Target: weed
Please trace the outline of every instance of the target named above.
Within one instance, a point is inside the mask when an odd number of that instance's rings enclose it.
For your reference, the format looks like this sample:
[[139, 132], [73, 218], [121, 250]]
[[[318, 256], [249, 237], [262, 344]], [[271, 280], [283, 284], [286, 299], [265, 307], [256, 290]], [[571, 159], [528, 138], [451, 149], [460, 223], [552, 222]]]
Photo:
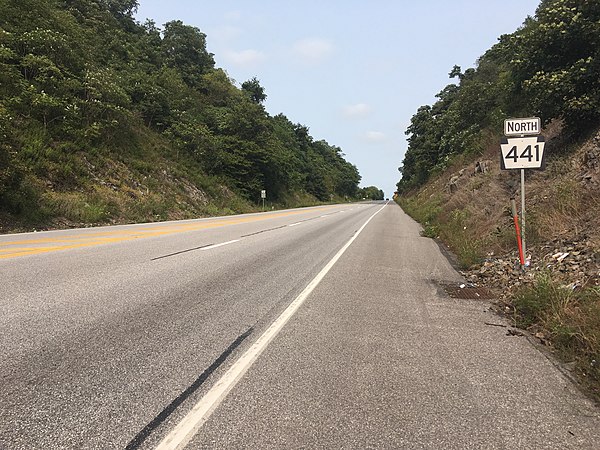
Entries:
[[439, 229], [434, 225], [432, 225], [428, 223], [426, 223], [421, 234], [422, 236], [431, 238], [435, 238], [439, 237]]
[[458, 257], [460, 265], [464, 268], [468, 268], [480, 262], [481, 256], [482, 241], [472, 231], [473, 228], [468, 211], [458, 209], [451, 212], [449, 217], [440, 225], [440, 236], [454, 251]]
[[575, 180], [567, 179], [557, 184], [555, 188], [554, 200], [557, 208], [560, 212], [566, 215], [578, 215], [581, 208], [581, 204], [582, 190], [580, 185]]
[[596, 398], [600, 400], [600, 288], [594, 287], [577, 290], [568, 287], [562, 286], [552, 279], [550, 273], [541, 273], [536, 279], [533, 285], [522, 288], [516, 295], [513, 302], [516, 315], [516, 324], [523, 328], [531, 328], [542, 329], [554, 347], [557, 353], [563, 360], [575, 363], [576, 369], [583, 379], [584, 383]]
[[441, 196], [432, 196], [423, 202], [419, 196], [408, 198], [402, 198], [399, 203], [408, 214], [423, 225], [422, 237], [440, 238], [456, 253], [461, 267], [466, 268], [481, 262], [482, 250], [484, 241], [473, 232], [474, 227], [469, 212], [464, 209], [456, 209], [448, 213], [443, 213]]
[[425, 224], [425, 223], [430, 224], [437, 220], [438, 216], [442, 210], [442, 200], [441, 196], [434, 196], [424, 201], [417, 196], [415, 197], [407, 198], [403, 198], [400, 200], [400, 204], [404, 211], [419, 222]]
[[77, 193], [52, 193], [46, 196], [46, 202], [58, 217], [63, 217], [73, 222], [94, 223], [98, 223], [104, 221], [106, 217], [106, 205], [99, 199], [87, 199], [84, 195]]
[[541, 273], [532, 286], [524, 288], [517, 292], [513, 301], [517, 314], [515, 318], [517, 326], [523, 328], [527, 328], [533, 324], [544, 320], [544, 315], [548, 310], [552, 302], [566, 303], [563, 297], [569, 294], [564, 290], [560, 290], [557, 285], [553, 283], [549, 273]]

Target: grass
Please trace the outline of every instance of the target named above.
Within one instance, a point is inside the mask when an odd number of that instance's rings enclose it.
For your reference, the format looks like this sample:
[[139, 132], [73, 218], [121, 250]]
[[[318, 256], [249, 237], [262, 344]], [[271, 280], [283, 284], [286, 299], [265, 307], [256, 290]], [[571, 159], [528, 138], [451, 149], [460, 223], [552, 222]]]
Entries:
[[600, 402], [600, 286], [575, 289], [558, 284], [549, 273], [541, 273], [532, 285], [520, 289], [514, 297], [515, 321], [518, 326], [543, 333], [552, 344], [559, 357], [565, 361], [572, 363], [583, 384], [596, 400]]
[[444, 226], [440, 225], [440, 237], [457, 253], [461, 267], [468, 268], [480, 262], [482, 258], [482, 251], [483, 243], [482, 239], [478, 238], [478, 234], [475, 230], [474, 224], [469, 213], [465, 208], [461, 210], [457, 209], [452, 211], [447, 219], [442, 222]]
[[90, 224], [104, 222], [107, 216], [107, 212], [106, 205], [100, 197], [90, 198], [79, 193], [64, 193], [60, 194], [52, 193], [46, 196], [46, 204], [55, 214], [72, 222]]
[[42, 127], [31, 127], [22, 129], [18, 139], [26, 143], [12, 157], [16, 174], [9, 173], [2, 181], [9, 187], [0, 191], [0, 231], [44, 229], [59, 227], [172, 220], [250, 212], [258, 209], [227, 187], [222, 180], [206, 175], [192, 158], [174, 159], [169, 143], [160, 136], [141, 127], [135, 129], [136, 136], [130, 137], [127, 148], [106, 145], [84, 148], [72, 143], [66, 144], [53, 142]]
[[468, 209], [456, 209], [448, 212], [444, 210], [442, 196], [435, 195], [425, 199], [419, 196], [399, 199], [400, 205], [406, 213], [422, 224], [423, 228], [422, 236], [432, 238], [439, 238], [446, 243], [457, 256], [461, 268], [469, 268], [482, 260], [483, 243], [474, 230], [474, 223]]
[[437, 223], [437, 219], [442, 210], [441, 205], [441, 197], [437, 196], [426, 201], [421, 201], [418, 196], [413, 197], [400, 197], [397, 200], [404, 211], [423, 226], [422, 236], [432, 238], [438, 238], [440, 233]]

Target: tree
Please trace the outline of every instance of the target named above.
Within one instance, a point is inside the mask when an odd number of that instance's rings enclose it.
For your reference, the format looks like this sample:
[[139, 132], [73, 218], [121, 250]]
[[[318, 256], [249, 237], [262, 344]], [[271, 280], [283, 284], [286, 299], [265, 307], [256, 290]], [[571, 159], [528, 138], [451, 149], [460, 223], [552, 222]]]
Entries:
[[463, 74], [459, 65], [454, 65], [452, 69], [449, 74], [448, 74], [451, 79], [453, 78], [457, 78], [460, 80], [462, 80], [463, 76]]
[[[357, 168], [345, 160], [341, 149], [311, 136], [308, 127], [290, 122], [284, 115], [270, 117], [263, 105], [266, 98], [265, 89], [255, 77], [237, 87], [224, 70], [216, 68], [213, 55], [206, 50], [206, 34], [177, 20], [165, 24], [163, 34], [151, 19], [140, 25], [133, 17], [138, 0], [0, 0], [2, 19], [0, 30], [0, 214], [25, 214], [26, 210], [44, 211], [44, 205], [35, 203], [40, 199], [53, 199], [74, 189], [78, 198], [95, 189], [102, 167], [120, 167], [135, 184], [135, 173], [153, 178], [158, 169], [145, 157], [153, 155], [184, 179], [193, 179], [208, 197], [221, 195], [222, 189], [210, 189], [219, 182], [246, 199], [254, 199], [259, 189], [267, 189], [271, 199], [282, 201], [297, 192], [330, 201], [332, 195], [355, 195], [360, 177]], [[44, 189], [52, 189], [51, 195], [44, 195]], [[203, 184], [207, 175], [213, 179]]]
[[177, 69], [181, 74], [183, 79], [192, 87], [196, 87], [200, 85], [201, 76], [214, 68], [214, 55], [206, 50], [206, 35], [199, 30], [198, 28], [183, 24], [179, 19], [165, 24], [164, 34], [162, 42], [162, 46], [167, 66]]
[[502, 120], [509, 116], [521, 116], [540, 115], [546, 123], [554, 119], [562, 119], [569, 134], [576, 135], [596, 125], [600, 117], [600, 3], [577, 0], [542, 0], [534, 17], [527, 18], [521, 28], [511, 34], [501, 36], [498, 43], [486, 52], [478, 61], [477, 67], [463, 71], [459, 66], [454, 66], [448, 75], [452, 78], [459, 78], [459, 85], [450, 84], [438, 94], [435, 104], [420, 107], [412, 118], [407, 131], [409, 146], [400, 169], [402, 177], [398, 184], [399, 192], [419, 186], [424, 183], [432, 172], [444, 168], [453, 156], [461, 153], [483, 151], [482, 137], [485, 133], [500, 134]]
[[574, 0], [546, 0], [538, 7], [535, 18], [529, 20], [524, 27], [513, 34], [510, 42], [513, 52], [512, 65], [516, 79], [536, 111], [547, 122], [554, 118], [563, 118], [571, 131], [582, 131], [597, 121], [600, 116], [600, 90], [597, 85], [600, 74], [600, 3]]
[[125, 16], [130, 17], [137, 11], [138, 7], [138, 0], [102, 0], [106, 7], [116, 16]]
[[364, 199], [375, 200], [383, 200], [384, 198], [384, 192], [380, 189], [375, 186], [370, 186], [362, 188], [359, 191], [359, 197], [360, 197]]
[[260, 84], [259, 80], [255, 76], [253, 78], [242, 83], [241, 88], [249, 97], [254, 103], [261, 104], [266, 100], [267, 96], [264, 91], [264, 88]]

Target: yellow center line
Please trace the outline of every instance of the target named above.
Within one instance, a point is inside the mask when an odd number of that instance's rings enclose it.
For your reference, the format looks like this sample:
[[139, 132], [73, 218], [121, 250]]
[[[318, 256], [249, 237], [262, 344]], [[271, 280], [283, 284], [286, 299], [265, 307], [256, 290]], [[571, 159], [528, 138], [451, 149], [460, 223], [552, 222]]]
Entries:
[[[33, 255], [38, 254], [47, 253], [60, 250], [79, 248], [93, 246], [101, 244], [106, 243], [106, 241], [92, 241], [88, 242], [63, 246], [49, 247], [39, 247], [37, 248], [33, 247], [24, 251], [22, 248], [21, 251], [9, 254], [0, 255], [0, 259], [6, 259], [19, 256]], [[134, 238], [130, 238], [125, 237], [121, 238], [114, 238], [111, 242], [120, 242], [133, 239]]]
[[[0, 242], [0, 259], [6, 259], [15, 257], [47, 253], [56, 251], [95, 246], [104, 244], [120, 242], [192, 231], [197, 231], [231, 225], [255, 222], [263, 220], [300, 214], [308, 210], [299, 210], [245, 217], [218, 219], [209, 222], [161, 225], [154, 225], [131, 229], [100, 232], [80, 233], [64, 237], [15, 240], [7, 242]], [[28, 244], [61, 244], [57, 245], [23, 247]], [[321, 207], [320, 210], [335, 208], [335, 206]]]
[[35, 248], [33, 247], [12, 247], [14, 248], [10, 248], [0, 249], [0, 253], [17, 252], [23, 252], [30, 251]]

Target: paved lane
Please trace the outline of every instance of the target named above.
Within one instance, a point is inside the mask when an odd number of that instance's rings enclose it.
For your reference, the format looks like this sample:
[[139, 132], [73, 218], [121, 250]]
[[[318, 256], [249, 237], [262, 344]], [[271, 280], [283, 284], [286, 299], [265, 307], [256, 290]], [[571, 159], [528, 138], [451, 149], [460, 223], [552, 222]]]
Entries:
[[453, 300], [441, 292], [435, 281], [460, 281], [458, 275], [447, 263], [432, 240], [419, 237], [419, 227], [397, 207], [390, 205], [369, 224], [297, 313], [199, 431], [187, 448], [331, 448], [524, 449], [597, 449], [600, 441], [600, 411], [587, 401], [557, 369], [523, 337], [507, 336], [504, 328], [487, 326], [484, 322], [499, 322], [483, 301]]
[[0, 261], [2, 276], [0, 334], [0, 449], [95, 448], [155, 448], [173, 432], [195, 406], [203, 403], [245, 356], [332, 259], [340, 258], [243, 376], [238, 379], [186, 445], [190, 448], [596, 448], [600, 438], [600, 412], [540, 353], [524, 337], [506, 336], [504, 328], [486, 326], [485, 322], [498, 321], [484, 302], [449, 299], [436, 282], [461, 280], [431, 240], [419, 237], [419, 227], [395, 205], [381, 203], [339, 206], [196, 221], [0, 237], [0, 247], [55, 246], [57, 240], [91, 239], [92, 245], [16, 254]]
[[[0, 261], [2, 275], [0, 333], [2, 344], [0, 348], [0, 448], [124, 448], [160, 412], [198, 379], [240, 335], [258, 333], [295, 297], [372, 212], [381, 205], [364, 204], [317, 208], [189, 222], [190, 230], [12, 257]], [[0, 237], [1, 242], [31, 241], [15, 245], [40, 245], [41, 239], [67, 240], [89, 234], [144, 233], [145, 228], [177, 228], [181, 224], [156, 224], [148, 225], [43, 233]], [[230, 245], [213, 246], [233, 241]]]
[[212, 219], [193, 220], [136, 225], [129, 225], [69, 230], [60, 230], [35, 234], [30, 233], [0, 236], [0, 259], [6, 259], [85, 247], [92, 247], [100, 245], [175, 234], [209, 229], [238, 224], [248, 224], [293, 216], [298, 216], [298, 221], [290, 225], [294, 226], [304, 221], [329, 215], [328, 210], [336, 207], [332, 206], [317, 208], [321, 215], [317, 216], [307, 215], [307, 209], [299, 209], [267, 213], [249, 214]]

